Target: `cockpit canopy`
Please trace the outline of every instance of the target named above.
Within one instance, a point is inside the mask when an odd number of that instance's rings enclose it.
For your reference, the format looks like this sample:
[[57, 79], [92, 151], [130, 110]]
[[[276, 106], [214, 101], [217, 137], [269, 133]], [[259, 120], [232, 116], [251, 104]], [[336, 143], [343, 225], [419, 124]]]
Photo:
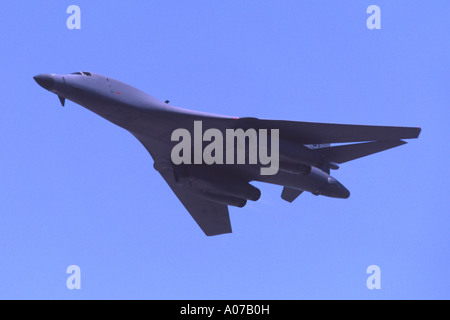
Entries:
[[80, 75], [91, 76], [93, 75], [89, 72], [74, 72], [70, 74], [76, 75]]

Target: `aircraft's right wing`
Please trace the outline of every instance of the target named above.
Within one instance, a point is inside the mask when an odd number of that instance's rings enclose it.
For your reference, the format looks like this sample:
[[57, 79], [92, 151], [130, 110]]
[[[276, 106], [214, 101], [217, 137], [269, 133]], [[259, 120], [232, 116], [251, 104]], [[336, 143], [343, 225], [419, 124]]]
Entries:
[[[177, 185], [173, 171], [167, 168], [158, 168], [155, 165], [155, 168], [161, 175], [181, 202], [202, 230], [208, 236], [223, 234], [232, 232], [230, 219], [227, 205], [216, 203], [200, 197], [190, 188], [186, 186]], [[155, 139], [133, 133], [137, 139], [141, 142], [148, 151], [156, 163], [170, 160], [170, 151], [165, 144]]]
[[228, 206], [224, 204], [219, 204], [199, 197], [189, 189], [185, 187], [177, 186], [173, 173], [169, 170], [159, 170], [160, 173], [195, 221], [207, 236], [217, 235], [232, 232], [230, 219], [229, 215]]

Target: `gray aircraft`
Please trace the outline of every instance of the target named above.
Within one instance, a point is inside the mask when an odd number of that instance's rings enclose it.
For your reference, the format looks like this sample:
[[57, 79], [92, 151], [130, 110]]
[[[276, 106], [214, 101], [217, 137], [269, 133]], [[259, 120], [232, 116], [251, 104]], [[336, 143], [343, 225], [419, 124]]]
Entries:
[[[33, 77], [39, 85], [58, 96], [63, 107], [67, 99], [84, 107], [128, 131], [136, 137], [148, 151], [154, 160], [154, 167], [162, 176], [202, 230], [208, 236], [232, 233], [228, 205], [243, 207], [248, 200], [257, 201], [261, 195], [260, 190], [249, 183], [253, 181], [259, 181], [283, 186], [281, 198], [291, 203], [305, 191], [314, 194], [337, 198], [349, 198], [350, 192], [334, 178], [330, 176], [330, 169], [338, 169], [339, 164], [405, 144], [402, 139], [418, 138], [421, 129], [416, 127], [398, 127], [318, 123], [260, 119], [254, 118], [237, 118], [194, 111], [173, 106], [167, 101], [163, 102], [127, 84], [102, 75], [89, 72], [75, 72], [70, 74], [41, 74]], [[206, 151], [208, 139], [196, 137], [195, 123], [201, 123], [202, 132], [226, 133], [232, 129], [247, 132], [252, 129], [270, 133], [269, 139], [277, 132], [278, 142], [278, 171], [274, 174], [263, 175], [260, 170], [268, 163], [253, 163], [249, 161], [251, 144], [245, 148], [245, 161], [234, 163], [209, 163], [193, 161], [189, 162], [173, 163], [173, 150], [180, 141], [173, 138], [174, 130], [181, 129], [193, 135], [195, 140], [191, 157], [195, 157], [195, 143]], [[238, 152], [236, 144], [232, 153], [234, 157]], [[180, 154], [189, 158], [187, 151], [183, 150]]]

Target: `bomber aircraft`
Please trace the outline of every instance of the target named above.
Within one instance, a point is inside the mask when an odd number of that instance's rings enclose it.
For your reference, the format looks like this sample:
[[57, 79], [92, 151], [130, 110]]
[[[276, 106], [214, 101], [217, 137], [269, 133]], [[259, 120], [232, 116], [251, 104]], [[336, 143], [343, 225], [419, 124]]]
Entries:
[[321, 123], [262, 119], [247, 117], [239, 118], [194, 111], [173, 106], [167, 101], [162, 101], [129, 85], [106, 76], [90, 72], [76, 72], [69, 74], [42, 74], [34, 76], [35, 81], [42, 87], [57, 95], [63, 107], [66, 99], [76, 103], [130, 132], [142, 143], [154, 160], [154, 167], [161, 175], [205, 234], [211, 236], [232, 232], [228, 206], [244, 207], [248, 200], [257, 201], [262, 193], [249, 182], [258, 181], [283, 186], [281, 198], [291, 203], [304, 192], [336, 198], [348, 198], [351, 194], [343, 185], [330, 175], [330, 170], [337, 170], [340, 164], [375, 153], [405, 144], [402, 139], [418, 138], [421, 129], [417, 127], [402, 127]]

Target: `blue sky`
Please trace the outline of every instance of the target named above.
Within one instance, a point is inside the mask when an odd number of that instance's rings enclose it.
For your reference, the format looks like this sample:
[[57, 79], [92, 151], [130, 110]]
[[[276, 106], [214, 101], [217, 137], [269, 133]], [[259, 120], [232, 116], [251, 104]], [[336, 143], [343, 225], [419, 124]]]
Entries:
[[[448, 30], [449, 1], [278, 1], [95, 1], [3, 1], [0, 38], [2, 63], [0, 137], [2, 150], [0, 160], [0, 299], [43, 299], [449, 299], [449, 215], [447, 161], [450, 157], [448, 145], [450, 40]], [[262, 199], [243, 208], [230, 208], [233, 234], [208, 238], [204, 235], [156, 171], [147, 152], [132, 135], [70, 101], [62, 109], [56, 96], [40, 88], [31, 78], [38, 73], [67, 73], [80, 70], [96, 72], [124, 81], [160, 99], [181, 107], [219, 114], [305, 121], [423, 127], [421, 138], [395, 149], [342, 165], [333, 175], [352, 192], [348, 200], [302, 195], [292, 205], [281, 200], [279, 186], [255, 183], [262, 191]], [[67, 7], [73, 3], [81, 7], [81, 30], [66, 29]], [[74, 264], [81, 267], [81, 290], [66, 289], [67, 267]], [[374, 3], [381, 8], [381, 30], [368, 30], [366, 8]], [[381, 290], [368, 290], [366, 268], [377, 264], [381, 270]]]

